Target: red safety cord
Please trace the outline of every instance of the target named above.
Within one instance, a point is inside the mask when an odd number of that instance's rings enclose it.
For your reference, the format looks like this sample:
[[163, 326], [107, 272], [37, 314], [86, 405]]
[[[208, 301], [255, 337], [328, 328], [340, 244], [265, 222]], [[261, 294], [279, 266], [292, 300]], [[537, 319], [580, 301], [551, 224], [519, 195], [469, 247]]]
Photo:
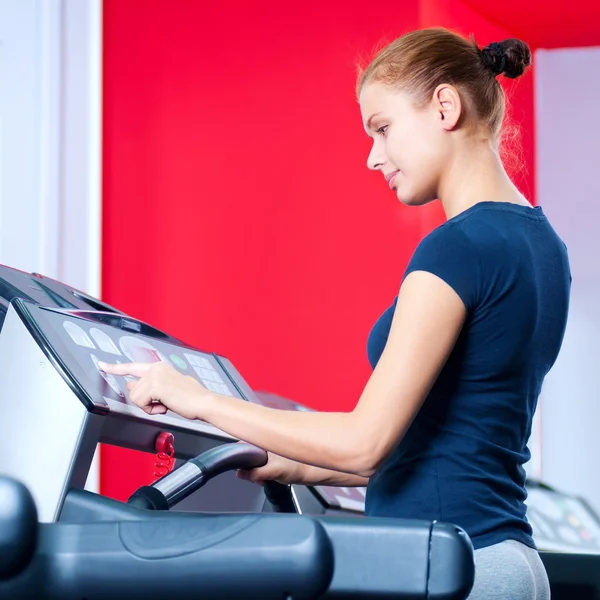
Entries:
[[153, 474], [157, 480], [172, 471], [175, 462], [174, 453], [174, 438], [173, 434], [162, 431], [157, 437], [155, 445], [156, 453], [157, 451], [155, 466], [156, 470]]

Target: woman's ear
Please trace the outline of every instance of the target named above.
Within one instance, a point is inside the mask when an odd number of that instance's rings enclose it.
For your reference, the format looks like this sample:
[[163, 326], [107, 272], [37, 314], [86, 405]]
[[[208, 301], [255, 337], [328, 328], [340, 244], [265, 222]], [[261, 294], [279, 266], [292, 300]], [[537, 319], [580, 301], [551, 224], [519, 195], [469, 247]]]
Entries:
[[457, 90], [454, 86], [447, 84], [440, 84], [435, 88], [432, 98], [432, 104], [440, 124], [444, 130], [450, 131], [456, 127], [462, 113], [462, 105], [460, 96]]

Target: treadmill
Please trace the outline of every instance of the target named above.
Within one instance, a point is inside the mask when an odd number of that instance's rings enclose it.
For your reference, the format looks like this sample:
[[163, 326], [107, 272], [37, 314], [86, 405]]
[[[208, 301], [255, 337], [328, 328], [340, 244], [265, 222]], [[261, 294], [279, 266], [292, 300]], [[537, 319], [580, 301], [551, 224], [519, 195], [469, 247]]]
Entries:
[[[173, 595], [179, 598], [329, 598], [333, 599], [384, 598], [466, 598], [472, 586], [474, 574], [472, 545], [465, 532], [452, 524], [394, 519], [348, 518], [261, 513], [264, 502], [263, 487], [235, 478], [235, 469], [258, 467], [268, 459], [264, 451], [239, 441], [205, 422], [188, 420], [175, 414], [149, 415], [129, 401], [125, 378], [106, 375], [97, 369], [97, 361], [163, 360], [209, 389], [247, 401], [257, 401], [254, 393], [228, 358], [190, 347], [143, 322], [114, 312], [46, 307], [18, 297], [10, 303], [0, 336], [0, 374], [5, 445], [0, 463], [0, 598], [54, 598], [99, 600], [116, 597], [153, 599]], [[95, 447], [100, 442], [154, 452], [157, 437], [165, 432], [174, 436], [175, 457], [186, 461], [176, 470], [133, 494], [126, 504], [86, 491], [84, 486]], [[231, 509], [236, 499], [210, 493], [212, 484], [226, 478], [245, 487], [242, 510]], [[178, 512], [186, 498], [196, 498], [196, 513]]]
[[470, 592], [474, 578], [473, 549], [467, 535], [453, 525], [393, 519], [347, 520], [331, 517], [316, 518], [294, 515], [242, 514], [209, 515], [166, 512], [185, 488], [197, 490], [208, 480], [226, 469], [259, 466], [267, 461], [267, 453], [250, 445], [237, 443], [205, 452], [152, 485], [136, 491], [127, 504], [75, 489], [67, 498], [60, 523], [40, 524], [37, 520], [35, 501], [25, 486], [12, 478], [0, 477], [0, 538], [0, 599], [28, 598], [74, 600], [119, 598], [152, 600], [164, 597], [265, 600], [274, 599], [373, 600], [396, 599], [464, 600]]

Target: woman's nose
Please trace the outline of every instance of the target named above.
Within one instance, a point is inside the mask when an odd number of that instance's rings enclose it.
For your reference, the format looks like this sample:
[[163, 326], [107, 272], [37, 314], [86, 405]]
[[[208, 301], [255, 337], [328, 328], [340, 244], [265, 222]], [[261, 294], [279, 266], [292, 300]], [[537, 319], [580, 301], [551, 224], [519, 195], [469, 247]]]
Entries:
[[377, 170], [383, 165], [385, 161], [385, 157], [380, 149], [374, 144], [369, 154], [367, 161], [367, 167], [372, 170]]

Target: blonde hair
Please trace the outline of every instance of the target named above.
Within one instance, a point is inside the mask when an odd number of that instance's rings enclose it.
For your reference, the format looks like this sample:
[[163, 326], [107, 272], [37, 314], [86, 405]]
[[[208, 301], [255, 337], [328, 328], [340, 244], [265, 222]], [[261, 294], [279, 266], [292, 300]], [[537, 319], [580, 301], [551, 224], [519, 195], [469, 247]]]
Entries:
[[356, 89], [357, 97], [367, 83], [380, 82], [407, 92], [413, 97], [418, 105], [423, 106], [430, 101], [435, 88], [440, 84], [447, 83], [456, 87], [465, 106], [466, 118], [474, 120], [476, 124], [483, 125], [494, 137], [499, 137], [505, 113], [505, 93], [496, 78], [500, 73], [509, 78], [519, 77], [531, 63], [531, 53], [526, 43], [514, 38], [491, 44], [480, 50], [474, 40], [470, 41], [455, 33], [443, 28], [432, 28], [410, 32], [400, 37], [383, 48], [365, 69], [360, 69]]

